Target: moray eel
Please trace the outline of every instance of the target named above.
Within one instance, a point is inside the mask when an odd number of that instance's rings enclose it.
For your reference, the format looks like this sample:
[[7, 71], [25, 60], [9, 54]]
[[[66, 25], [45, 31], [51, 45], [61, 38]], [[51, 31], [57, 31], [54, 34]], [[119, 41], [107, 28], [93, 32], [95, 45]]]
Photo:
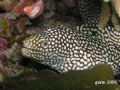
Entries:
[[100, 0], [75, 0], [77, 1], [78, 13], [79, 13], [81, 18], [84, 24], [85, 23], [89, 23], [89, 24], [93, 23], [95, 23], [93, 24], [98, 23], [101, 10], [101, 6], [102, 4]]
[[[47, 65], [61, 73], [64, 72], [66, 72], [70, 70], [82, 70], [91, 68], [97, 64], [110, 64], [115, 72], [116, 72], [116, 69], [118, 69], [118, 65], [116, 65], [116, 63], [119, 64], [119, 60], [118, 60], [120, 53], [118, 49], [116, 47], [120, 46], [120, 32], [115, 29], [111, 26], [108, 25], [104, 30], [99, 30], [98, 27], [94, 27], [94, 28], [88, 25], [85, 25], [77, 26], [74, 28], [70, 28], [63, 25], [58, 26], [50, 27], [46, 29], [41, 33], [28, 37], [27, 39], [23, 41], [23, 45], [22, 52], [23, 56], [30, 58], [31, 58], [37, 62], [42, 64]], [[95, 34], [93, 33], [94, 31], [95, 33]], [[100, 32], [103, 31], [102, 33]]]
[[[114, 73], [115, 74], [120, 72], [119, 67], [120, 45], [120, 30], [114, 28], [111, 19], [109, 21], [102, 31], [101, 31], [97, 25], [97, 24], [99, 17], [100, 7], [98, 4], [93, 3], [97, 0], [78, 0], [81, 6], [79, 8], [81, 12], [83, 8], [85, 8], [81, 14], [82, 17], [84, 22], [82, 25], [73, 27], [73, 28], [63, 25], [58, 25], [50, 27], [47, 28], [40, 33], [29, 37], [23, 41], [23, 46], [21, 50], [22, 54], [26, 57], [31, 58], [37, 62], [48, 66], [56, 70], [61, 73], [66, 72], [70, 70], [82, 70], [89, 69], [93, 67], [98, 64], [110, 64], [113, 69]], [[86, 1], [89, 1], [87, 5]], [[93, 19], [89, 18], [93, 17]]]

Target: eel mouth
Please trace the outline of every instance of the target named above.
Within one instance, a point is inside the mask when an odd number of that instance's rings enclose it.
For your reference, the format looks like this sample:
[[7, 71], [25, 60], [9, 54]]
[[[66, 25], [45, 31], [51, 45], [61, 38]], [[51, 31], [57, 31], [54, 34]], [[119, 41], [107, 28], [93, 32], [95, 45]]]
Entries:
[[23, 46], [21, 50], [23, 49], [30, 50], [36, 52], [40, 52], [40, 51], [36, 49], [30, 48]]
[[30, 54], [35, 54], [33, 52], [39, 53], [39, 50], [37, 50], [25, 47], [22, 47], [21, 51], [23, 55], [24, 57], [24, 55], [27, 56]]
[[33, 43], [28, 40], [24, 40], [23, 43], [23, 47], [22, 45], [21, 51], [24, 53], [23, 51], [27, 51], [25, 52], [30, 51], [30, 53], [35, 52], [40, 52], [37, 48], [36, 50], [34, 45], [33, 47]]
[[38, 60], [42, 61], [43, 60], [45, 59], [44, 52], [40, 52], [39, 50], [32, 49], [24, 47], [22, 47], [21, 50], [22, 55], [27, 58]]
[[31, 50], [24, 47], [22, 47], [21, 50], [22, 55], [26, 57], [30, 57], [29, 54], [30, 56], [30, 52]]

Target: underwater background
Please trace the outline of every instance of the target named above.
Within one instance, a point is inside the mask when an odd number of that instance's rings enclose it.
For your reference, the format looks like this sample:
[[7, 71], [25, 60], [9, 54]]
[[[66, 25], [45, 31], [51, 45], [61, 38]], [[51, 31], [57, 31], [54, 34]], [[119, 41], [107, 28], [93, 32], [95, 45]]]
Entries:
[[[23, 48], [23, 43], [26, 38], [33, 35], [43, 32], [46, 28], [54, 26], [58, 26], [62, 25], [69, 28], [75, 28], [75, 26], [79, 26], [83, 24], [92, 24], [97, 23], [100, 29], [103, 29], [106, 25], [109, 20], [110, 16], [111, 17], [114, 27], [118, 29], [120, 35], [120, 25], [119, 21], [120, 11], [120, 5], [119, 7], [120, 1], [118, 0], [91, 0], [91, 2], [95, 2], [95, 3], [90, 3], [89, 4], [89, 0], [0, 0], [0, 90], [22, 90], [20, 89], [27, 90], [120, 90], [119, 82], [120, 76], [118, 75], [119, 76], [114, 76], [113, 70], [110, 65], [105, 64], [97, 65], [90, 69], [88, 69], [81, 71], [71, 71], [63, 73], [60, 73], [56, 70], [50, 67], [43, 64], [38, 63], [32, 58], [25, 57], [21, 51], [21, 48]], [[118, 58], [120, 50], [118, 45], [118, 49], [117, 56], [116, 57], [118, 61], [118, 65], [120, 65], [119, 62], [119, 56]], [[84, 10], [84, 5], [82, 1], [85, 1], [88, 6], [88, 8]], [[96, 19], [97, 15], [97, 12], [100, 13], [99, 20]], [[96, 17], [92, 16], [94, 12], [94, 7], [96, 11]], [[90, 11], [93, 7], [93, 11], [87, 13], [86, 10]], [[100, 2], [100, 6], [96, 3], [97, 2]], [[119, 42], [120, 42], [120, 38], [117, 38]], [[93, 19], [92, 20], [88, 19], [89, 17]], [[82, 3], [83, 7], [81, 9]], [[87, 18], [84, 16], [88, 16]], [[112, 16], [111, 14], [112, 11]], [[114, 52], [113, 55], [114, 57]]]

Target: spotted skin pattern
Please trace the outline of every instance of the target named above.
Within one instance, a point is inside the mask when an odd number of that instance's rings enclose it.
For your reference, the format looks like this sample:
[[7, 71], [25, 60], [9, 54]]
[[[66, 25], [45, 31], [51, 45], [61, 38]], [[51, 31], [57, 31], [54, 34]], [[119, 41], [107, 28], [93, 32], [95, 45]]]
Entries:
[[77, 13], [80, 13], [80, 16], [84, 23], [89, 23], [89, 24], [93, 23], [95, 23], [93, 24], [98, 23], [101, 9], [101, 4], [100, 0], [77, 0], [77, 4], [79, 12]]
[[79, 11], [79, 12], [84, 23], [82, 25], [73, 27], [72, 28], [65, 25], [57, 25], [50, 27], [46, 28], [43, 32], [39, 34], [33, 35], [25, 40], [23, 43], [23, 47], [21, 51], [22, 51], [23, 56], [34, 59], [35, 60], [39, 63], [50, 66], [52, 68], [62, 73], [62, 72], [66, 72], [70, 70], [82, 70], [91, 68], [98, 64], [109, 64], [113, 67], [114, 74], [119, 71], [118, 64], [119, 66], [120, 49], [119, 51], [120, 43], [120, 30], [115, 29], [110, 19], [108, 23], [101, 31], [97, 25], [97, 24], [99, 20], [100, 10], [101, 12], [101, 7], [100, 0], [77, 0]]
[[[22, 52], [23, 56], [34, 59], [38, 62], [51, 67], [59, 72], [66, 72], [70, 70], [80, 70], [89, 69], [98, 64], [110, 64], [112, 67], [114, 72], [117, 67], [113, 62], [114, 61], [117, 63], [120, 61], [116, 60], [119, 56], [120, 54], [118, 50], [110, 46], [106, 41], [107, 38], [104, 37], [104, 35], [106, 36], [107, 34], [108, 33], [102, 35], [99, 31], [105, 31], [103, 30], [99, 30], [98, 27], [94, 28], [87, 25], [76, 26], [76, 31], [75, 28], [70, 28], [63, 25], [60, 26], [52, 27], [50, 27], [46, 29], [41, 33], [27, 38], [23, 43], [23, 45]], [[96, 36], [95, 33], [94, 35], [92, 30], [96, 29]], [[109, 27], [109, 26], [105, 28], [105, 29]], [[111, 27], [110, 31], [112, 29]], [[120, 43], [120, 42], [116, 42], [119, 43]]]

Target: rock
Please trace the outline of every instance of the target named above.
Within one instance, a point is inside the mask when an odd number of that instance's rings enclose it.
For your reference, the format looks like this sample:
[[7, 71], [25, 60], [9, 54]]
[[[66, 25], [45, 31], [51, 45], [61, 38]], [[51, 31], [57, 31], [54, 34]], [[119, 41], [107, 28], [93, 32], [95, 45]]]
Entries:
[[63, 1], [67, 7], [71, 8], [76, 6], [76, 0], [63, 0]]
[[120, 18], [120, 0], [112, 0], [112, 3], [116, 11], [116, 12]]
[[[33, 80], [30, 80], [22, 79], [23, 75], [21, 78], [21, 76], [13, 79], [13, 77], [9, 85], [12, 85], [14, 88], [14, 90], [40, 90], [38, 89], [45, 90], [119, 90], [120, 88], [116, 81], [114, 79], [113, 72], [110, 66], [104, 65], [97, 65], [97, 66], [91, 69], [82, 71], [71, 71], [66, 73], [60, 74], [55, 74], [45, 77], [38, 77], [37, 75], [33, 75], [34, 79], [36, 76], [37, 78]], [[27, 78], [31, 76], [32, 75], [27, 75]], [[111, 79], [113, 82], [110, 83]]]
[[55, 10], [56, 10], [55, 6], [55, 2], [52, 0], [47, 1], [49, 0], [45, 0], [45, 6], [44, 15], [45, 19], [53, 17], [55, 14]]

